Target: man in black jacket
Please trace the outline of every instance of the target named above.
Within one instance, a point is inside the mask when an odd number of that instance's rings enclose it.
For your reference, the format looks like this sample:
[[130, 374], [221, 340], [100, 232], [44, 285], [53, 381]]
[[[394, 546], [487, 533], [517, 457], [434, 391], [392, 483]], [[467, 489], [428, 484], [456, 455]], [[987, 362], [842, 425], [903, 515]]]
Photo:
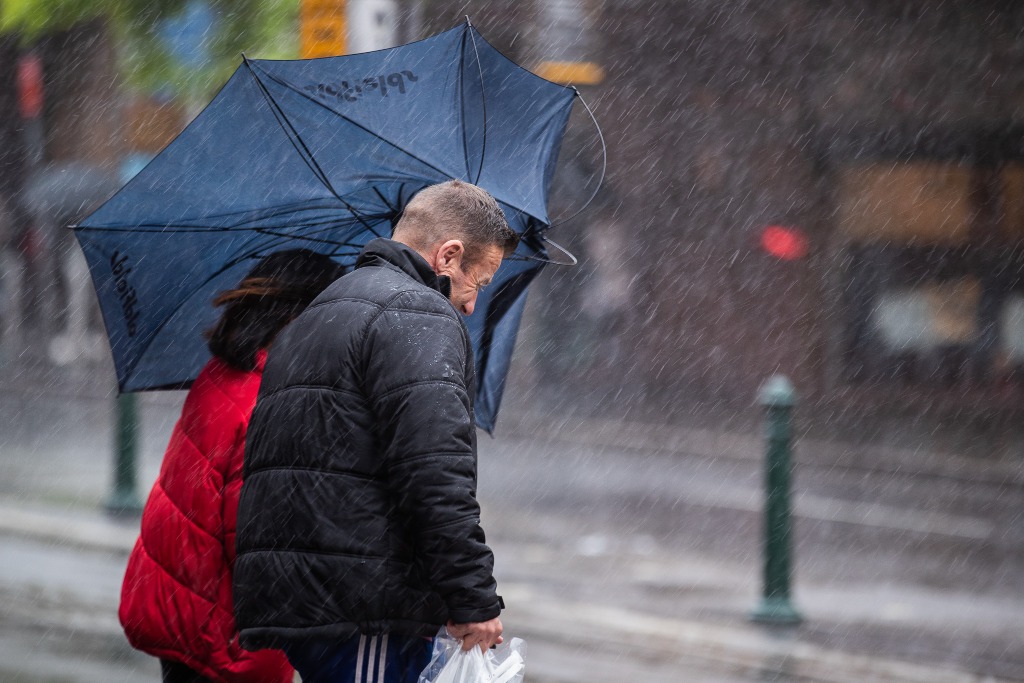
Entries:
[[519, 242], [493, 198], [478, 187], [457, 180], [425, 188], [409, 202], [390, 239], [375, 239], [365, 247], [353, 272], [332, 284], [278, 337], [270, 353], [248, 432], [238, 522], [234, 596], [240, 645], [248, 649], [282, 647], [305, 681], [414, 681], [430, 656], [430, 637], [445, 623], [466, 649], [501, 643], [500, 600], [492, 574], [493, 558], [480, 527], [476, 488], [476, 436], [473, 412], [475, 385], [472, 347], [461, 315], [472, 314], [478, 293]]

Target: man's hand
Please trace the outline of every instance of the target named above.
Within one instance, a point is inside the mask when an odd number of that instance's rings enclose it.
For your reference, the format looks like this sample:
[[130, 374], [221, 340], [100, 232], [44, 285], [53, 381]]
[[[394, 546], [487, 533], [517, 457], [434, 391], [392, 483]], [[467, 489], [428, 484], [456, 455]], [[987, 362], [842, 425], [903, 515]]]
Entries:
[[447, 625], [448, 633], [458, 639], [462, 640], [462, 650], [467, 651], [478, 644], [483, 651], [503, 642], [502, 634], [503, 628], [498, 617], [485, 622], [462, 624], [455, 624], [450, 621]]

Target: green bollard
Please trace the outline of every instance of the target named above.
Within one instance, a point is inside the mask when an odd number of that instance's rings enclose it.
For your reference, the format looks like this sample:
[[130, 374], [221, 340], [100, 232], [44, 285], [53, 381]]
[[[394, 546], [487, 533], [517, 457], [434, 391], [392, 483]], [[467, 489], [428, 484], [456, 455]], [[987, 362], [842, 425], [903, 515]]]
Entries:
[[137, 468], [138, 416], [137, 397], [133, 394], [122, 394], [116, 399], [117, 417], [116, 447], [114, 469], [114, 488], [104, 504], [105, 509], [111, 513], [121, 515], [138, 515], [142, 509], [142, 502], [137, 492]]
[[800, 623], [802, 618], [790, 601], [791, 548], [790, 489], [792, 422], [792, 412], [796, 402], [795, 389], [785, 376], [774, 376], [765, 383], [759, 393], [759, 403], [765, 408], [767, 445], [765, 469], [766, 499], [765, 517], [763, 597], [750, 616], [753, 621], [761, 623], [787, 625]]

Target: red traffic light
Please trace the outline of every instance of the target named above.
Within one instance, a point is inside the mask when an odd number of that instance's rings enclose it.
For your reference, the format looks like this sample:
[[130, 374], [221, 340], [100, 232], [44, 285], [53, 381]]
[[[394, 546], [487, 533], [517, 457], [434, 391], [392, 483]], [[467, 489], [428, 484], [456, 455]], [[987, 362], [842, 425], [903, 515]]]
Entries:
[[18, 89], [19, 107], [22, 118], [27, 120], [39, 117], [42, 113], [44, 93], [43, 78], [43, 67], [41, 59], [32, 53], [22, 57], [18, 62], [17, 81]]
[[761, 235], [761, 246], [768, 253], [782, 260], [795, 260], [806, 256], [808, 249], [808, 239], [800, 228], [775, 225], [771, 225], [764, 228]]

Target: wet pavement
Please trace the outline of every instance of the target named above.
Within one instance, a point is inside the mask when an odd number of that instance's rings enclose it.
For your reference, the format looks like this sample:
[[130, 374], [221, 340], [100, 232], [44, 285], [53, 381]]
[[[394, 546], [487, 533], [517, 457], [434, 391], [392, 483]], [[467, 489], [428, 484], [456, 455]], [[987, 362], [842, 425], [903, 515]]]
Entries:
[[[920, 469], [893, 469], [887, 453], [849, 458], [841, 443], [801, 441], [796, 450], [794, 603], [806, 619], [798, 628], [772, 629], [748, 621], [760, 591], [761, 446], [756, 435], [653, 425], [558, 420], [512, 401], [494, 439], [480, 435], [483, 522], [497, 558], [496, 574], [509, 610], [502, 616], [508, 633], [527, 639], [529, 680], [538, 683], [585, 681], [979, 681], [1024, 680], [1024, 489], [1020, 467], [1004, 462], [964, 470], [955, 453], [920, 459]], [[0, 627], [0, 681], [158, 681], [156, 662], [125, 644], [116, 616], [120, 579], [138, 521], [112, 518], [100, 511], [112, 480], [113, 400], [106, 371], [49, 370], [43, 382], [38, 368], [7, 364], [0, 406]], [[140, 490], [143, 495], [156, 473], [183, 394], [141, 396]]]

